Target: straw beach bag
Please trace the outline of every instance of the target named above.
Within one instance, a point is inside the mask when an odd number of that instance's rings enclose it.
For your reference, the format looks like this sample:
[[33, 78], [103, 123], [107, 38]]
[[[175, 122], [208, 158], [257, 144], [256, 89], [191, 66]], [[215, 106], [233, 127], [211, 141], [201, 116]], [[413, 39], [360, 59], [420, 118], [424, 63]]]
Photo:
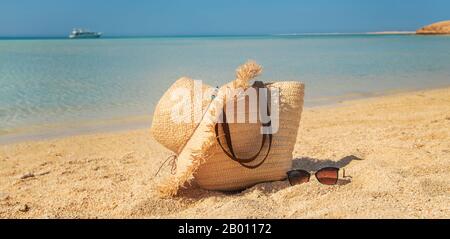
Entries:
[[[166, 126], [161, 126], [161, 122], [153, 125], [151, 130], [156, 140], [177, 154], [176, 172], [158, 187], [163, 196], [173, 196], [178, 194], [179, 190], [193, 183], [204, 189], [226, 191], [240, 190], [262, 182], [285, 180], [287, 171], [292, 169], [292, 154], [296, 140], [303, 106], [304, 84], [297, 82], [281, 82], [264, 84], [260, 82], [250, 85], [249, 81], [261, 73], [262, 68], [254, 62], [249, 62], [237, 69], [237, 80], [219, 88], [216, 95], [206, 100], [202, 119], [199, 123], [187, 124], [168, 122]], [[271, 101], [267, 104], [258, 104], [258, 107], [246, 107], [242, 109], [238, 107], [240, 101], [248, 101], [247, 95], [240, 95], [227, 99], [226, 92], [230, 90], [253, 88], [258, 90], [262, 88], [279, 93], [279, 102], [278, 118], [274, 119], [278, 122], [278, 132], [262, 132], [262, 127], [268, 127], [275, 122], [272, 114], [271, 121], [263, 123], [260, 116], [256, 123], [229, 123], [229, 119], [236, 116], [226, 114], [225, 108], [228, 106], [233, 108], [237, 115], [243, 114], [247, 120], [253, 114], [262, 115], [262, 111], [272, 113]], [[176, 133], [177, 129], [187, 129], [179, 135], [179, 139], [169, 141], [167, 135], [159, 131], [164, 130]], [[162, 105], [168, 106], [167, 100], [169, 96], [165, 95], [159, 103], [153, 119], [160, 117]], [[225, 121], [217, 122], [218, 116], [222, 117]], [[258, 94], [258, 99], [265, 96]], [[206, 85], [204, 90], [209, 90]]]

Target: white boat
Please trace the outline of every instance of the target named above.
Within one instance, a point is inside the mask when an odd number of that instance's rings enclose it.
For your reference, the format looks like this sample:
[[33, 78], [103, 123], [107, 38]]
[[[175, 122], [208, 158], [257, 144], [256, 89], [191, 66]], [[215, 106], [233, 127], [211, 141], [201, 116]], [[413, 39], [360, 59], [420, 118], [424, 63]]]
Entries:
[[81, 29], [73, 29], [72, 33], [69, 36], [70, 39], [88, 39], [99, 38], [103, 35], [102, 34], [101, 32], [93, 32]]

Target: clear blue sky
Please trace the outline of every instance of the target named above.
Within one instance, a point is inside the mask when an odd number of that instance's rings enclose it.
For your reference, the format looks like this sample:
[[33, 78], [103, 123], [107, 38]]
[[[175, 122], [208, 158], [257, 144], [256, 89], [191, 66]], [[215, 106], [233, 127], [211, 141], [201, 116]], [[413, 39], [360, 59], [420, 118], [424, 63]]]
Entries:
[[442, 20], [450, 19], [450, 1], [446, 0], [282, 0], [276, 1], [258, 0], [100, 0], [0, 0], [0, 36], [59, 36], [66, 35], [74, 27], [82, 27], [104, 32], [108, 35], [184, 35], [211, 34], [215, 35], [230, 34], [268, 34], [291, 33], [348, 32], [391, 31], [396, 30], [414, 30], [422, 25]]

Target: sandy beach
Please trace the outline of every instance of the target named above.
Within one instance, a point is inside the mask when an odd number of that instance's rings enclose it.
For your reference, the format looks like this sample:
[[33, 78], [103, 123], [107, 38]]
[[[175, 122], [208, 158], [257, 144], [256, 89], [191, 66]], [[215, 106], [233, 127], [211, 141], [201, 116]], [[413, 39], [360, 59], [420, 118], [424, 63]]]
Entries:
[[304, 113], [295, 152], [295, 168], [315, 170], [325, 166], [345, 167], [348, 174], [354, 178], [350, 181], [343, 181], [337, 186], [322, 186], [314, 179], [308, 184], [291, 187], [287, 181], [261, 184], [239, 193], [208, 192], [194, 187], [184, 191], [181, 196], [173, 198], [159, 198], [155, 190], [156, 184], [171, 171], [167, 166], [162, 175], [155, 177], [155, 173], [170, 153], [152, 139], [148, 129], [77, 136], [41, 141], [26, 142], [0, 146], [0, 218], [450, 218], [450, 87], [432, 90], [401, 93], [393, 95], [350, 101], [327, 107], [307, 108]]

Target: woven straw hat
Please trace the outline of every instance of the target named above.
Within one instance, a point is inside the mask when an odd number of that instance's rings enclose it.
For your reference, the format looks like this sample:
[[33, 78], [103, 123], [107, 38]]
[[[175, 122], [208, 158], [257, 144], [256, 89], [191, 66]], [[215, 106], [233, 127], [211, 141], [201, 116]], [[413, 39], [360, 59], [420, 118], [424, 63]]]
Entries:
[[[163, 109], [167, 110], [172, 103], [167, 103], [171, 89], [176, 88], [190, 81], [186, 79], [179, 80], [159, 102], [154, 118], [152, 129], [155, 139], [177, 154], [176, 172], [158, 187], [160, 192], [164, 196], [173, 196], [178, 194], [179, 190], [194, 183], [202, 188], [210, 190], [230, 191], [243, 189], [262, 182], [285, 180], [287, 171], [292, 168], [292, 154], [296, 140], [303, 108], [304, 84], [297, 82], [284, 82], [270, 83], [263, 86], [270, 91], [276, 89], [279, 93], [279, 128], [276, 133], [267, 135], [261, 133], [261, 122], [253, 123], [240, 123], [218, 124], [216, 120], [227, 105], [234, 104], [235, 112], [241, 113], [236, 106], [240, 100], [246, 101], [246, 97], [236, 97], [232, 99], [226, 99], [227, 91], [240, 88], [246, 89], [250, 87], [249, 81], [261, 73], [262, 68], [254, 62], [249, 62], [237, 69], [237, 79], [219, 89], [215, 98], [209, 98], [203, 105], [205, 111], [200, 122], [191, 124], [177, 124], [169, 121], [168, 114]], [[244, 112], [248, 120], [249, 114], [261, 111], [261, 106], [256, 109], [246, 108]], [[171, 141], [165, 138], [169, 135], [178, 135], [176, 140]], [[159, 119], [161, 112], [163, 120]], [[207, 85], [204, 90], [210, 89]], [[165, 126], [163, 122], [168, 122]]]
[[[195, 98], [194, 93], [196, 89], [195, 81], [189, 78], [183, 77], [176, 81], [167, 91], [162, 97], [155, 109], [152, 122], [151, 133], [158, 142], [178, 155], [181, 151], [181, 150], [190, 138], [200, 122], [194, 119], [201, 119], [200, 111], [194, 111]], [[180, 122], [175, 122], [172, 118], [172, 110], [174, 106], [174, 100], [177, 92], [182, 93], [181, 89], [188, 92], [191, 100], [186, 102], [182, 101], [179, 107], [187, 110], [188, 114], [185, 115], [185, 118], [179, 118]], [[213, 88], [207, 85], [203, 84], [198, 87], [201, 88], [202, 94], [206, 96], [201, 98], [202, 112], [207, 108], [213, 98], [207, 96], [212, 92]]]

